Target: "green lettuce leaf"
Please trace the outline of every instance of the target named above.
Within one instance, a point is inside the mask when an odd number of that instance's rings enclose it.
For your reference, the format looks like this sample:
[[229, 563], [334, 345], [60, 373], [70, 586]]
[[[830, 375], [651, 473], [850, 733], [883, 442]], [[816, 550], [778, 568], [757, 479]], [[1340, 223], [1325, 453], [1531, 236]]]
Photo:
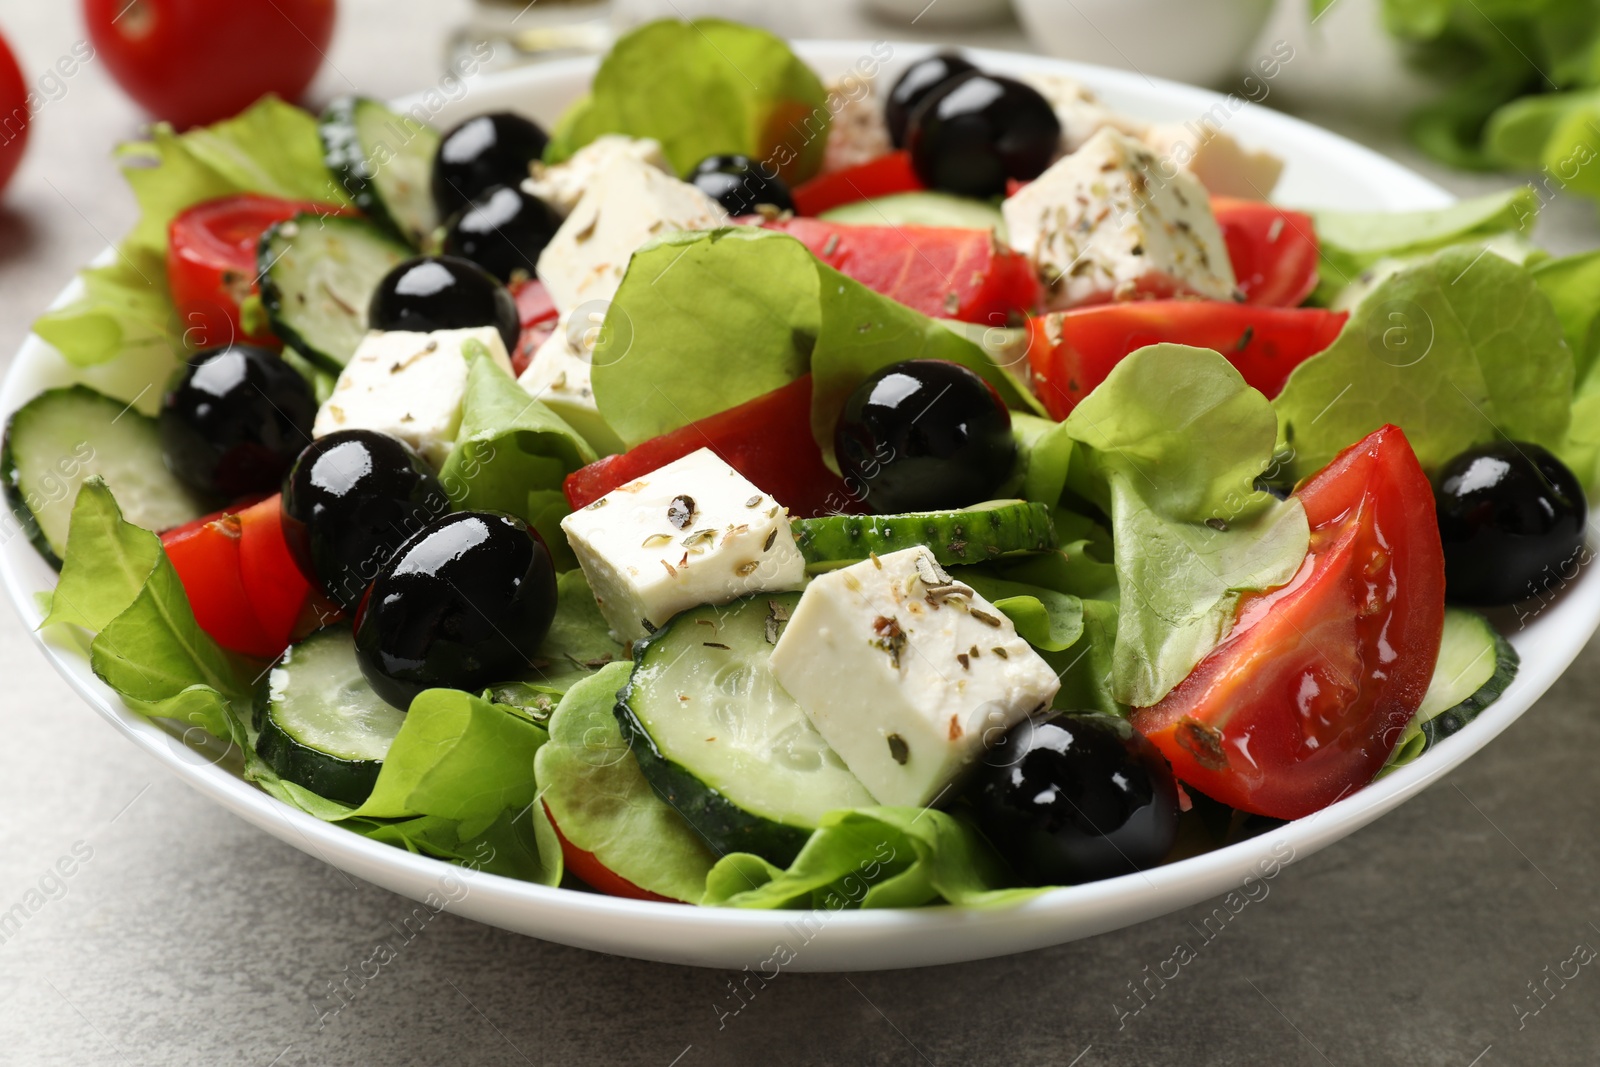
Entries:
[[1112, 670], [1112, 697], [1119, 703], [1138, 707], [1156, 704], [1218, 643], [1230, 627], [1241, 594], [1287, 583], [1304, 559], [1310, 535], [1303, 508], [1293, 499], [1281, 502], [1254, 488], [1255, 479], [1272, 463], [1277, 424], [1271, 405], [1217, 352], [1160, 344], [1127, 357], [1061, 426], [1078, 447], [1070, 467], [1082, 472], [1078, 479], [1084, 494], [1110, 516], [1120, 597]]
[[712, 154], [738, 153], [769, 163], [791, 184], [813, 176], [821, 166], [831, 117], [826, 91], [815, 73], [798, 59], [782, 39], [756, 28], [709, 17], [690, 22], [662, 20], [638, 28], [617, 41], [597, 72], [590, 91], [557, 123], [545, 158], [558, 163], [601, 135], [614, 133], [657, 139], [678, 174], [684, 174]]
[[993, 384], [1010, 406], [1031, 408], [1026, 391], [973, 340], [872, 291], [818, 261], [801, 243], [786, 235], [747, 226], [702, 233], [673, 234], [636, 253], [606, 318], [594, 356], [593, 384], [599, 412], [630, 446], [763, 395], [809, 372], [813, 377], [813, 430], [827, 457], [832, 455], [832, 428], [842, 403], [857, 383], [884, 365], [912, 358], [948, 359], [968, 366]]
[[247, 668], [198, 627], [182, 585], [156, 535], [125, 521], [105, 481], [96, 477], [81, 485], [71, 515], [70, 543], [50, 612], [43, 625], [62, 623], [97, 631], [89, 644], [90, 667], [134, 710], [149, 717], [176, 719], [225, 741], [242, 742], [245, 735], [233, 707], [247, 707], [250, 690]]
[[623, 646], [614, 640], [582, 571], [574, 568], [557, 576], [558, 608], [550, 629], [536, 654], [538, 684], [548, 692], [561, 696], [581, 680], [612, 663], [626, 658]]
[[550, 742], [540, 750], [534, 762], [541, 795], [564, 836], [577, 848], [593, 853], [607, 869], [639, 887], [680, 901], [699, 902], [706, 888], [706, 877], [717, 857], [698, 834], [651, 789], [621, 733], [614, 714], [617, 692], [627, 681], [632, 666], [619, 661], [575, 685], [560, 702], [550, 722]]
[[[1043, 890], [1013, 888], [1004, 866], [981, 835], [968, 822], [934, 808], [878, 807], [830, 812], [786, 871], [750, 854], [731, 854], [720, 859], [707, 878], [704, 904], [759, 909], [806, 907], [828, 912], [854, 908], [913, 907], [937, 902], [978, 907], [1014, 904]], [[809, 940], [812, 925], [802, 918], [795, 932]]]
[[1358, 281], [1363, 272], [1383, 260], [1413, 257], [1470, 242], [1486, 240], [1504, 234], [1530, 235], [1538, 214], [1539, 198], [1531, 188], [1525, 186], [1503, 192], [1460, 201], [1447, 207], [1410, 212], [1359, 212], [1321, 211], [1313, 212], [1321, 253], [1319, 265], [1322, 280], [1315, 298], [1320, 303], [1332, 303], [1340, 290]]
[[1424, 468], [1434, 469], [1470, 446], [1503, 437], [1559, 448], [1571, 418], [1574, 366], [1557, 314], [1529, 271], [1500, 257], [1453, 249], [1391, 275], [1359, 306], [1333, 346], [1297, 367], [1274, 403], [1293, 453], [1293, 470], [1298, 478], [1322, 468], [1340, 451], [1388, 422], [1402, 427]]
[[1544, 261], [1531, 268], [1532, 275], [1539, 288], [1550, 301], [1573, 355], [1576, 376], [1581, 381], [1595, 362], [1595, 356], [1600, 350], [1600, 251], [1591, 251], [1563, 258]]
[[566, 475], [598, 458], [586, 441], [561, 418], [527, 392], [489, 358], [474, 358], [471, 363], [458, 437], [440, 472], [441, 482], [457, 510], [497, 510], [521, 517], [536, 528], [553, 554], [559, 570], [577, 566], [558, 524], [569, 510], [561, 488]]
[[993, 604], [1012, 621], [1019, 635], [1039, 651], [1060, 652], [1073, 646], [1083, 633], [1083, 607], [1078, 597], [1056, 590], [998, 577], [977, 568], [964, 567], [954, 569], [951, 573]]
[[[83, 271], [84, 294], [65, 307], [48, 312], [37, 321], [34, 330], [76, 366], [90, 367], [130, 355], [137, 357], [141, 387], [164, 380], [177, 364], [185, 327], [173, 309], [165, 268], [166, 233], [171, 220], [191, 205], [244, 191], [348, 206], [350, 199], [325, 169], [315, 117], [270, 95], [233, 119], [179, 134], [162, 122], [152, 127], [150, 140], [121, 145], [117, 154], [140, 207], [140, 220], [119, 247], [116, 263]], [[126, 400], [135, 395], [98, 381], [102, 390]]]

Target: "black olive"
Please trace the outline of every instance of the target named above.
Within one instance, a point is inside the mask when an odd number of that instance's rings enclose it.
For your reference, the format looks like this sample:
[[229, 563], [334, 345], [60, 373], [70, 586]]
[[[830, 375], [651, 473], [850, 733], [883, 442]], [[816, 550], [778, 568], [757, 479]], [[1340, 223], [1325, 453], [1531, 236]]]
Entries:
[[1017, 451], [1009, 413], [995, 391], [978, 375], [959, 364], [935, 360], [914, 360], [888, 366], [862, 382], [847, 400], [835, 432], [835, 452], [848, 486], [879, 514], [956, 509], [990, 499], [1012, 471]]
[[912, 64], [895, 83], [885, 103], [885, 118], [893, 145], [897, 148], [905, 147], [910, 117], [920, 103], [946, 83], [961, 75], [978, 70], [973, 64], [957, 54], [947, 52], [927, 57]]
[[472, 262], [452, 256], [420, 256], [396, 265], [380, 282], [371, 299], [368, 312], [368, 325], [373, 329], [423, 332], [491, 326], [498, 328], [508, 353], [514, 351], [520, 335], [520, 321], [514, 297], [496, 278]]
[[1024, 720], [987, 753], [967, 785], [981, 829], [1022, 878], [1035, 885], [1073, 884], [1127, 874], [1160, 864], [1176, 842], [1179, 810], [1176, 788], [1169, 766], [1158, 750], [1123, 720], [1106, 715], [1060, 714], [1040, 720]]
[[542, 158], [549, 138], [539, 125], [521, 116], [508, 112], [496, 112], [473, 117], [456, 126], [443, 136], [434, 159], [431, 178], [432, 196], [441, 218], [448, 218], [492, 187], [502, 185], [517, 186], [529, 176], [531, 162]]
[[782, 211], [795, 211], [794, 202], [787, 186], [774, 170], [770, 176], [764, 172], [763, 166], [742, 155], [713, 155], [700, 162], [686, 179], [716, 201], [732, 216], [752, 215], [763, 205]]
[[315, 395], [305, 378], [271, 351], [252, 346], [237, 344], [192, 355], [163, 399], [158, 420], [165, 465], [180, 481], [204, 493], [233, 497], [273, 489], [310, 437], [317, 409]]
[[556, 570], [545, 543], [531, 527], [514, 516], [489, 512], [461, 512], [437, 520], [399, 548], [374, 581], [356, 619], [356, 650], [362, 672], [379, 696], [403, 709], [424, 689], [440, 687], [477, 691], [527, 670], [554, 617], [557, 603]]
[[385, 562], [409, 537], [449, 511], [450, 500], [427, 462], [400, 439], [370, 430], [344, 430], [319, 438], [302, 452], [282, 484], [281, 510], [284, 533], [289, 549], [303, 573], [346, 611], [354, 609]]
[[1562, 587], [1572, 576], [1571, 565], [1583, 546], [1587, 512], [1584, 490], [1570, 469], [1544, 448], [1530, 443], [1502, 442], [1468, 450], [1450, 461], [1438, 475], [1435, 501], [1445, 560], [1447, 598], [1457, 603], [1484, 606], [1508, 604]]
[[906, 140], [917, 176], [930, 188], [968, 197], [987, 198], [1005, 196], [1009, 179], [1030, 180], [1039, 176], [1057, 157], [1062, 134], [1060, 122], [1050, 103], [1036, 90], [1020, 81], [973, 72], [948, 81], [925, 99], [911, 116]]
[[471, 261], [509, 285], [516, 273], [533, 278], [539, 256], [561, 225], [562, 219], [542, 200], [513, 187], [497, 186], [481, 195], [447, 224], [443, 245], [444, 253]]

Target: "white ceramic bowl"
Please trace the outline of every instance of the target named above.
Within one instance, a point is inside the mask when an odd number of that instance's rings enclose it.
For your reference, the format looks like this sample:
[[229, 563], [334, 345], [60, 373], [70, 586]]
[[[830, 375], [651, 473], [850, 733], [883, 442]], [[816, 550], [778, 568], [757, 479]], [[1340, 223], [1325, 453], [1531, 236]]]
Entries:
[[1131, 70], [1151, 78], [1164, 78], [1204, 85], [1219, 85], [1242, 70], [1251, 45], [1255, 42], [1272, 10], [1273, 0], [1013, 0], [1025, 27], [1043, 50], [1062, 58]]
[[[43, 651], [74, 688], [129, 739], [197, 790], [269, 833], [360, 878], [420, 901], [434, 894], [460, 915], [548, 940], [643, 959], [730, 968], [756, 967], [785, 942], [795, 954], [788, 968], [813, 971], [892, 968], [955, 962], [1039, 948], [1122, 927], [1206, 900], [1254, 878], [1275, 876], [1281, 867], [1351, 833], [1412, 796], [1482, 747], [1522, 713], [1554, 682], [1600, 625], [1600, 575], [1586, 571], [1562, 597], [1511, 638], [1524, 659], [1521, 673], [1502, 698], [1471, 724], [1414, 763], [1326, 809], [1260, 837], [1141, 874], [1052, 891], [1018, 907], [982, 911], [947, 908], [839, 913], [753, 912], [630, 901], [463, 872], [460, 868], [380, 844], [291, 810], [243, 781], [226, 758], [188, 746], [164, 728], [129, 712], [93, 675], [80, 651], [58, 634], [38, 635]], [[1243, 140], [1271, 147], [1289, 158], [1281, 198], [1295, 204], [1394, 209], [1438, 207], [1451, 199], [1438, 187], [1361, 147], [1274, 112], [1248, 106], [1233, 117], [1230, 130]], [[1065, 74], [1095, 87], [1116, 108], [1154, 119], [1180, 121], [1214, 107], [1216, 95], [1131, 74], [1024, 56], [973, 51], [974, 61], [996, 70]], [[595, 61], [571, 60], [486, 78], [434, 118], [443, 126], [481, 110], [513, 108], [549, 123], [585, 89]], [[0, 415], [7, 415], [42, 388], [72, 380], [71, 371], [50, 347], [30, 336], [0, 386]], [[56, 577], [21, 536], [0, 544], [0, 574], [13, 605], [32, 628], [41, 620], [34, 593], [51, 587]], [[826, 75], [838, 75], [872, 52], [867, 42], [799, 44], [800, 53]], [[927, 50], [897, 45], [893, 62], [903, 64]]]

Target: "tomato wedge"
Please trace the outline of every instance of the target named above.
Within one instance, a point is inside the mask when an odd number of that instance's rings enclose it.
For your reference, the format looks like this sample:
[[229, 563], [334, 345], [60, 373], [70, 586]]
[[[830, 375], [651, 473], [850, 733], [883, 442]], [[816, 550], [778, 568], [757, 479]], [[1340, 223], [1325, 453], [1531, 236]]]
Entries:
[[223, 512], [198, 525], [190, 524], [163, 537], [163, 546], [182, 583], [199, 627], [226, 649], [252, 656], [273, 659], [286, 647], [268, 638], [245, 590], [240, 554], [243, 527], [237, 515]]
[[1052, 417], [1063, 420], [1129, 353], [1152, 344], [1173, 343], [1216, 350], [1226, 357], [1252, 387], [1273, 398], [1281, 391], [1291, 371], [1303, 361], [1329, 347], [1343, 328], [1349, 313], [1312, 308], [1298, 309], [1260, 307], [1218, 301], [1170, 300], [1106, 304], [1047, 315], [1032, 320], [1029, 355], [1036, 391]]
[[606, 868], [593, 853], [580, 849], [568, 840], [557, 825], [546, 803], [545, 811], [559, 840], [565, 865], [568, 871], [598, 892], [607, 895], [625, 898], [670, 903], [683, 903], [674, 899], [641, 888]]
[[821, 175], [793, 189], [792, 195], [798, 214], [805, 216], [817, 216], [836, 207], [863, 200], [922, 190], [926, 188], [914, 171], [909, 152], [903, 150], [891, 153], [863, 164]]
[[914, 226], [863, 226], [835, 224], [812, 219], [794, 218], [765, 224], [800, 240], [822, 261], [873, 290], [930, 316], [999, 327], [1018, 321], [1038, 306], [1042, 287], [1027, 258], [998, 244], [989, 230]]
[[321, 601], [290, 555], [282, 530], [280, 496], [276, 494], [177, 527], [161, 535], [162, 543], [182, 583], [200, 627], [226, 649], [261, 658], [275, 658], [298, 637], [332, 620], [337, 611]]
[[811, 378], [805, 375], [790, 384], [731, 409], [640, 444], [624, 453], [605, 457], [568, 475], [563, 488], [574, 511], [588, 505], [616, 488], [702, 448], [708, 448], [799, 517], [863, 511], [840, 477], [827, 468], [810, 430]]
[[280, 342], [270, 334], [246, 334], [239, 311], [244, 299], [258, 290], [257, 246], [265, 228], [301, 213], [344, 214], [344, 210], [329, 205], [250, 194], [243, 194], [200, 203], [179, 214], [169, 225], [167, 263], [168, 279], [187, 347], [195, 350], [225, 345], [237, 340], [277, 348]]
[[1282, 209], [1264, 201], [1212, 197], [1211, 206], [1224, 238], [1239, 288], [1249, 304], [1267, 307], [1299, 307], [1317, 287], [1320, 248], [1313, 219], [1304, 213]]
[[514, 373], [520, 377], [538, 350], [555, 331], [559, 320], [559, 313], [545, 286], [536, 279], [526, 279], [511, 290], [517, 306], [521, 331], [516, 351], [510, 354]]
[[1348, 449], [1294, 493], [1305, 506], [1312, 533], [1308, 556], [1290, 584], [1242, 601], [1231, 633], [1159, 705], [1134, 711], [1132, 723], [1165, 753], [1179, 779], [1222, 803], [1250, 812], [1291, 820], [1318, 810], [1373, 780], [1422, 701], [1438, 656], [1444, 617], [1444, 564], [1431, 487], [1402, 431], [1390, 424]]

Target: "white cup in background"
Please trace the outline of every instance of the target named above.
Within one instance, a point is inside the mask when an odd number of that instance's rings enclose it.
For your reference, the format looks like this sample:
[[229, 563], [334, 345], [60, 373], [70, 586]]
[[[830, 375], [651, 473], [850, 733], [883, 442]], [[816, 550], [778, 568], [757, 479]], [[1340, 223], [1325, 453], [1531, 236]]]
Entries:
[[[1129, 69], [1146, 75], [1212, 87], [1232, 81], [1249, 61], [1249, 53], [1272, 11], [1273, 0], [1014, 0], [1018, 15], [1039, 48], [1063, 58]], [[1304, 5], [1307, 0], [1286, 0]]]

